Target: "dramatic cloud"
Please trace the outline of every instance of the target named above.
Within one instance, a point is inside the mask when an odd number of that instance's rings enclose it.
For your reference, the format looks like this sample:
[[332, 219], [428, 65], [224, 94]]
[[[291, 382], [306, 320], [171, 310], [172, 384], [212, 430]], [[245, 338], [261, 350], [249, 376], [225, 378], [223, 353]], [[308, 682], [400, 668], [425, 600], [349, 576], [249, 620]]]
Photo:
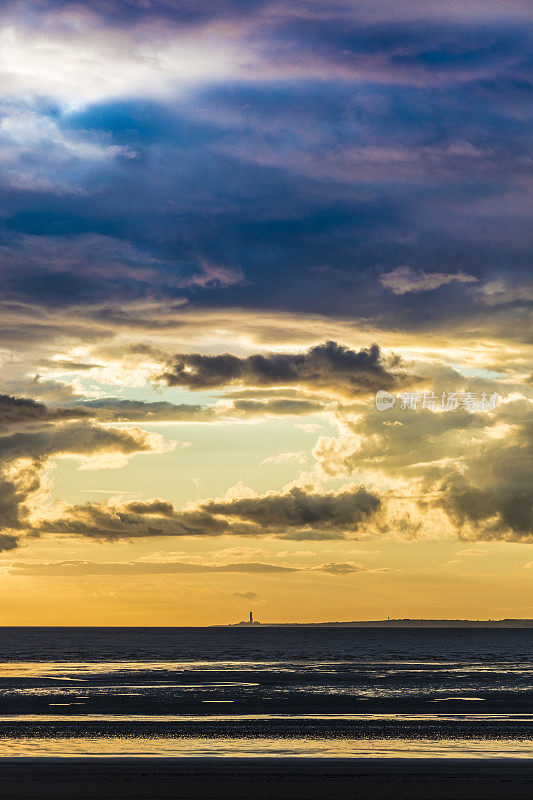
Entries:
[[91, 416], [90, 412], [82, 408], [49, 408], [42, 403], [38, 403], [31, 399], [6, 395], [0, 395], [0, 432], [22, 426], [31, 428], [32, 424], [40, 425], [44, 423], [87, 418]]
[[289, 539], [333, 539], [353, 536], [367, 525], [378, 512], [381, 504], [379, 497], [358, 486], [349, 490], [321, 493], [295, 488], [281, 494], [272, 492], [264, 495], [221, 501], [210, 500], [182, 510], [163, 500], [134, 501], [116, 506], [91, 504], [66, 507], [61, 518], [41, 520], [36, 526], [36, 531], [110, 540], [160, 536], [216, 536], [228, 534], [248, 537], [266, 535]]
[[[355, 476], [369, 485], [386, 482], [391, 488], [382, 496], [383, 502], [411, 513], [413, 534], [418, 534], [428, 511], [443, 510], [448, 519], [430, 518], [433, 530], [450, 528], [460, 538], [475, 540], [531, 541], [533, 536], [533, 496], [531, 492], [531, 477], [533, 473], [533, 440], [531, 422], [532, 402], [518, 395], [516, 399], [508, 399], [491, 410], [483, 411], [461, 407], [448, 411], [433, 410], [420, 407], [415, 410], [403, 409], [400, 403], [385, 413], [372, 410], [362, 416], [360, 409], [338, 408], [339, 422], [344, 435], [333, 437], [319, 437], [313, 452], [318, 469], [328, 476]], [[398, 516], [390, 521], [390, 530], [399, 530]], [[486, 380], [479, 378], [481, 387], [486, 390]], [[458, 402], [462, 392], [455, 386]], [[482, 396], [478, 390], [474, 396]]]
[[[287, 2], [282, 10], [278, 4], [261, 0], [245, 3], [231, 1], [190, 3], [82, 2], [71, 8], [58, 0], [47, 0], [28, 10], [26, 4], [7, 1], [4, 5], [4, 48], [11, 70], [5, 69], [5, 94], [35, 91], [60, 98], [63, 102], [82, 103], [124, 96], [166, 96], [200, 83], [281, 78], [366, 81], [420, 86], [462, 83], [483, 78], [489, 81], [503, 72], [524, 72], [527, 8], [520, 0], [488, 9], [486, 4], [472, 3], [469, 13], [453, 1], [445, 8], [431, 0], [422, 9], [414, 0], [402, 4], [401, 12], [383, 0], [348, 4], [335, 2], [326, 9], [315, 2]], [[29, 35], [36, 39], [31, 55], [24, 49]], [[483, 24], [474, 36], [474, 27], [482, 18]]]
[[162, 438], [138, 429], [123, 430], [112, 428], [105, 428], [89, 425], [69, 424], [32, 433], [16, 433], [0, 437], [0, 458], [8, 459], [21, 458], [43, 459], [56, 455], [90, 456], [100, 453], [117, 453], [126, 456], [138, 453], [153, 451], [158, 445], [162, 446]]
[[[340, 389], [355, 394], [365, 394], [381, 388], [389, 388], [401, 384], [405, 377], [402, 373], [392, 371], [383, 359], [378, 345], [356, 351], [331, 341], [311, 348], [305, 353], [291, 354], [273, 353], [265, 355], [254, 355], [242, 358], [228, 354], [208, 356], [197, 354], [181, 354], [174, 357], [166, 370], [159, 377], [170, 386], [184, 386], [192, 390], [240, 385], [263, 387], [268, 386], [300, 385], [315, 389]], [[243, 408], [242, 401], [236, 401], [236, 408]]]
[[18, 547], [18, 538], [12, 535], [0, 534], [0, 552], [13, 550]]
[[[271, 574], [278, 584], [318, 573], [324, 583], [373, 569], [351, 561], [343, 542], [357, 539], [430, 540], [476, 552], [478, 542], [499, 542], [485, 559], [469, 558], [468, 569], [485, 568], [495, 548], [506, 553], [533, 539], [533, 468], [531, 348], [530, 96], [531, 3], [521, 0], [286, 1], [260, 0], [78, 0], [5, 1], [0, 8], [0, 545], [5, 564], [16, 547], [27, 545], [10, 574], [51, 576], [146, 575]], [[266, 539], [315, 541], [302, 564], [277, 565]], [[442, 396], [470, 393], [500, 396], [494, 409], [438, 407]], [[224, 553], [201, 554], [207, 538], [229, 536], [236, 545]], [[379, 412], [373, 394], [382, 388], [395, 395], [395, 406]], [[431, 566], [421, 547], [409, 549], [417, 575]], [[169, 553], [173, 537], [197, 537], [183, 553]], [[161, 551], [146, 559], [139, 553], [159, 536]], [[415, 390], [421, 395], [415, 410], [400, 395]], [[235, 576], [229, 595], [251, 582]], [[86, 553], [103, 542], [101, 563]], [[49, 548], [69, 548], [55, 563]], [[181, 447], [166, 436], [185, 430]]]
[[[42, 469], [40, 464], [31, 461], [20, 462], [0, 464], [0, 531], [19, 531], [23, 528], [30, 528], [30, 523], [28, 519], [29, 511], [28, 504], [41, 488]], [[6, 540], [8, 544], [15, 541], [8, 532]]]
[[[403, 487], [378, 493], [358, 484], [334, 492], [295, 487], [287, 491], [203, 501], [180, 509], [166, 499], [134, 500], [117, 505], [109, 503], [48, 507], [46, 514], [39, 514], [36, 499], [43, 490], [40, 475], [49, 458], [68, 455], [105, 468], [107, 459], [127, 458], [134, 454], [162, 451], [166, 446], [160, 438], [136, 428], [103, 427], [92, 421], [70, 421], [70, 409], [50, 409], [40, 403], [10, 399], [4, 402], [13, 420], [19, 408], [22, 421], [29, 419], [37, 429], [0, 436], [0, 456], [3, 460], [0, 511], [7, 535], [54, 533], [112, 541], [157, 536], [272, 536], [289, 539], [331, 539], [388, 532], [411, 535], [420, 533], [423, 509], [444, 512], [460, 539], [529, 541], [533, 531], [532, 498], [529, 479], [533, 466], [528, 402], [519, 398], [483, 413], [460, 408], [445, 414], [422, 408], [413, 413], [399, 407], [383, 415], [372, 408], [362, 415], [362, 408], [338, 405], [335, 412], [343, 429], [352, 432], [339, 437], [320, 437], [314, 449], [316, 467], [328, 476], [360, 476], [368, 486], [385, 479]], [[146, 404], [167, 419], [184, 408], [167, 403], [144, 404], [126, 401], [124, 407], [140, 414]], [[120, 412], [122, 401], [108, 400], [83, 403], [82, 410]], [[264, 459], [262, 463], [307, 463], [300, 452]], [[305, 355], [296, 363], [301, 375], [303, 362], [306, 369]], [[465, 449], [468, 440], [476, 447]]]
[[368, 492], [363, 487], [355, 487], [350, 490], [337, 493], [320, 494], [295, 488], [284, 494], [279, 495], [273, 493], [259, 497], [237, 499], [226, 502], [211, 501], [202, 505], [202, 509], [214, 515], [235, 518], [256, 524], [265, 529], [311, 529], [336, 532], [355, 531], [379, 509], [380, 501], [378, 497]]
[[[439, 487], [439, 498], [436, 504], [442, 507], [463, 533], [464, 538], [533, 542], [533, 490], [519, 490], [503, 485], [486, 488], [479, 488], [470, 484], [459, 476], [444, 481]], [[470, 528], [465, 523], [470, 523]]]
[[[15, 398], [4, 395], [0, 397], [0, 431], [8, 428], [9, 432], [0, 436], [0, 528], [7, 531], [31, 528], [32, 505], [38, 504], [39, 492], [44, 492], [42, 484], [43, 472], [50, 458], [70, 456], [79, 459], [84, 469], [96, 469], [108, 466], [122, 466], [132, 456], [142, 453], [163, 452], [173, 447], [159, 436], [136, 428], [123, 429], [98, 426], [88, 419], [91, 413], [83, 408], [52, 408], [25, 398]], [[8, 533], [0, 543], [7, 550], [15, 540]]]
[[[437, 322], [461, 319], [492, 304], [523, 310], [528, 295], [513, 290], [528, 281], [530, 232], [527, 216], [528, 129], [525, 111], [529, 91], [530, 7], [519, 0], [502, 3], [427, 3], [378, 0], [352, 3], [272, 2], [169, 3], [75, 3], [44, 0], [36, 4], [6, 2], [0, 10], [0, 152], [3, 207], [0, 274], [5, 299], [43, 309], [80, 308], [123, 326], [128, 308], [143, 300], [196, 307], [307, 312], [430, 328]], [[509, 289], [486, 293], [474, 289], [501, 283]], [[422, 306], [418, 294], [431, 288], [436, 296]], [[22, 338], [28, 331], [4, 331]]]

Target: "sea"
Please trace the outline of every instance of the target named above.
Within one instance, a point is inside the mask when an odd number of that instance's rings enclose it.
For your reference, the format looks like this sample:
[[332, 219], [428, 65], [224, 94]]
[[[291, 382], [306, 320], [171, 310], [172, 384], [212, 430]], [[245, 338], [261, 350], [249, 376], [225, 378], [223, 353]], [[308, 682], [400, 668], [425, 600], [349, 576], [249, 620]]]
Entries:
[[323, 628], [261, 627], [177, 628], [0, 627], [0, 757], [150, 756], [165, 757], [438, 758], [533, 758], [533, 629]]

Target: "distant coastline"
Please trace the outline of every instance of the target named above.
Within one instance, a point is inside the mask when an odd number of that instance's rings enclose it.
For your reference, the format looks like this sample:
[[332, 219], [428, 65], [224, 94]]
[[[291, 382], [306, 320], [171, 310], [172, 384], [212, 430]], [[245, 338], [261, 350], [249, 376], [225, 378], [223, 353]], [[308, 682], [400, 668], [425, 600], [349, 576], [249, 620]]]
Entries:
[[[301, 623], [294, 622], [284, 623], [274, 623], [268, 622], [260, 623], [253, 623], [253, 627], [270, 628], [322, 628], [326, 627], [335, 628], [350, 628], [354, 627], [387, 628], [533, 628], [533, 619], [470, 620], [466, 619], [389, 619], [385, 620], [351, 621], [336, 621]], [[210, 627], [250, 627], [249, 623], [237, 623], [233, 624], [207, 626]]]
[[251, 624], [247, 622], [204, 625], [137, 625], [133, 624], [109, 625], [61, 625], [41, 624], [18, 625], [8, 624], [0, 625], [0, 631], [42, 631], [111, 630], [143, 630], [202, 629], [232, 629], [299, 628], [319, 628], [422, 628], [446, 629], [459, 628], [513, 629], [533, 629], [533, 619], [470, 620], [466, 619], [391, 619], [385, 620], [306, 622], [291, 622], [283, 623], [255, 621]]

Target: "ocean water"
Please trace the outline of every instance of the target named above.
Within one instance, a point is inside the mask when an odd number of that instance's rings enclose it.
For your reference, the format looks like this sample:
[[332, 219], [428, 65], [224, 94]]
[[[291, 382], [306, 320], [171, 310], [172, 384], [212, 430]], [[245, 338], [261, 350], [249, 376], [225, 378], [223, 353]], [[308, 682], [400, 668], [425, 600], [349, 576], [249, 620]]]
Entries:
[[105, 755], [196, 756], [237, 756], [493, 758], [533, 756], [533, 630], [521, 629], [263, 628], [0, 628], [0, 757]]

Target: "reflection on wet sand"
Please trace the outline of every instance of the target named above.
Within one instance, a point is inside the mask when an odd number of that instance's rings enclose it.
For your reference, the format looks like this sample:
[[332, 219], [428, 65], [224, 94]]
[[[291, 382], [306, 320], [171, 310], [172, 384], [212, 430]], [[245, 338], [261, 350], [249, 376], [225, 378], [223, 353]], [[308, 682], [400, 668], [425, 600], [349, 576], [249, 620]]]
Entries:
[[370, 630], [252, 631], [177, 629], [137, 629], [126, 636], [121, 629], [54, 631], [4, 631], [0, 630], [3, 660], [0, 664], [0, 758], [97, 756], [250, 758], [254, 757], [378, 759], [529, 759], [533, 753], [533, 694], [529, 631], [374, 631]]
[[69, 757], [82, 756], [205, 757], [259, 757], [356, 758], [423, 758], [456, 759], [460, 752], [461, 758], [478, 759], [508, 758], [533, 759], [533, 740], [518, 741], [512, 740], [430, 740], [388, 739], [379, 740], [271, 739], [266, 738], [242, 739], [182, 739], [114, 737], [107, 738], [93, 737], [43, 739], [31, 738], [0, 739], [0, 757]]

